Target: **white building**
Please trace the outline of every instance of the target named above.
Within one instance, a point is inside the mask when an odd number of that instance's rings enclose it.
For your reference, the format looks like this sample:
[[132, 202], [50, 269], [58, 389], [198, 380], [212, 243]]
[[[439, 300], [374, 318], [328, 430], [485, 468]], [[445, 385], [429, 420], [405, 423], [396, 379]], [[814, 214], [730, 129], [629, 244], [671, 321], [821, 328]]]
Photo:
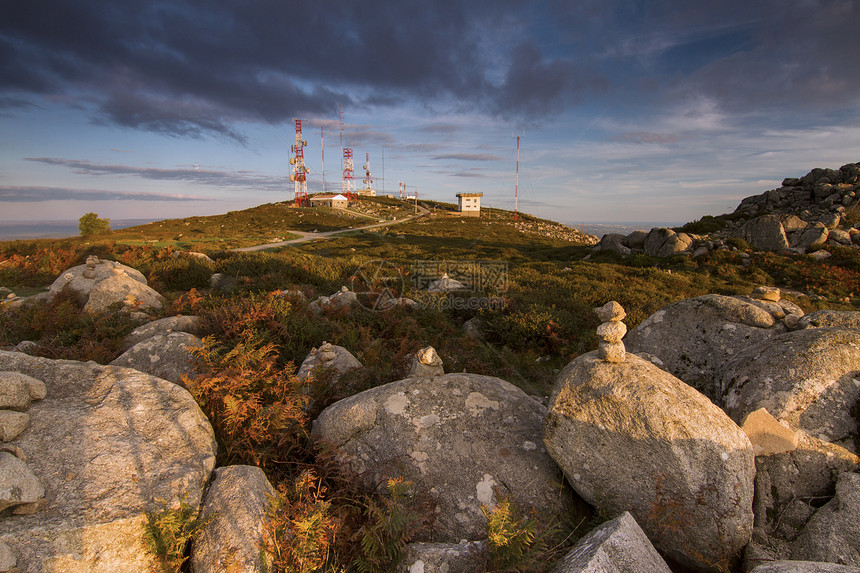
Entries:
[[483, 193], [457, 193], [458, 203], [458, 210], [465, 216], [469, 216], [480, 217], [480, 199], [483, 195]]

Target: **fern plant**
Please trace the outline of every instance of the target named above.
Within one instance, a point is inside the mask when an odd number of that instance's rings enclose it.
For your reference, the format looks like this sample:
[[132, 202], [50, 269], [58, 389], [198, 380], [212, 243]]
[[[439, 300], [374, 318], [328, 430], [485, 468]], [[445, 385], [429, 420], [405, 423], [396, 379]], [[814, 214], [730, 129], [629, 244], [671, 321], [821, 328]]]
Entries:
[[178, 573], [187, 558], [185, 554], [188, 543], [200, 533], [202, 529], [211, 519], [201, 520], [197, 515], [196, 509], [186, 503], [184, 497], [180, 501], [179, 506], [174, 508], [168, 508], [166, 500], [158, 500], [163, 504], [163, 509], [146, 514], [147, 520], [144, 532], [144, 541], [149, 550], [157, 556], [161, 569], [165, 573]]
[[539, 523], [534, 519], [521, 518], [509, 499], [502, 499], [495, 508], [491, 509], [482, 504], [482, 511], [488, 521], [488, 545], [490, 564], [493, 571], [518, 571], [527, 559], [535, 541]]

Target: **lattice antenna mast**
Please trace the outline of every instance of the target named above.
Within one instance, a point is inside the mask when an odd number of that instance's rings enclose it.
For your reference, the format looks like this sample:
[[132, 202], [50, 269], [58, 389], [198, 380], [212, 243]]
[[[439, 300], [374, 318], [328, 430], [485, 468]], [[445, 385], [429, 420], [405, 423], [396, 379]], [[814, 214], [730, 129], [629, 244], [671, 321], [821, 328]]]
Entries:
[[352, 148], [343, 148], [343, 165], [342, 188], [342, 193], [348, 197], [355, 194], [354, 168], [353, 161], [353, 152]]
[[307, 191], [307, 174], [309, 171], [304, 162], [304, 148], [307, 144], [302, 135], [302, 120], [298, 119], [294, 119], [296, 138], [296, 142], [291, 148], [293, 156], [290, 160], [293, 170], [290, 179], [294, 184], [294, 204], [301, 206], [306, 206], [309, 202]]
[[364, 190], [368, 192], [372, 190], [372, 185], [373, 181], [370, 170], [369, 151], [366, 155], [366, 161], [363, 167], [366, 173], [365, 177], [363, 181], [365, 185]]

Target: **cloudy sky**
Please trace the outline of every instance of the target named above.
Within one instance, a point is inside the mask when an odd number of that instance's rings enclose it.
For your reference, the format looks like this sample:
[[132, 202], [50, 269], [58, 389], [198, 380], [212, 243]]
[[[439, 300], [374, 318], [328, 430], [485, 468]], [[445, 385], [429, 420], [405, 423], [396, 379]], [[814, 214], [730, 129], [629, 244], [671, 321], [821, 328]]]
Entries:
[[322, 191], [323, 129], [326, 189], [340, 190], [339, 105], [344, 114], [343, 143], [354, 148], [357, 185], [368, 153], [377, 190], [397, 194], [399, 181], [423, 197], [454, 202], [456, 192], [483, 192], [486, 205], [514, 208], [517, 134], [520, 138], [519, 209], [564, 222], [682, 222], [734, 210], [741, 198], [779, 186], [784, 177], [803, 175], [814, 167], [834, 167], [860, 159], [860, 0], [572, 0], [308, 1], [276, 0], [47, 0], [8, 2], [0, 19], [0, 220], [75, 219], [89, 210], [113, 218], [162, 218], [212, 214], [292, 198], [289, 157], [295, 137], [292, 118], [303, 118], [310, 192]]

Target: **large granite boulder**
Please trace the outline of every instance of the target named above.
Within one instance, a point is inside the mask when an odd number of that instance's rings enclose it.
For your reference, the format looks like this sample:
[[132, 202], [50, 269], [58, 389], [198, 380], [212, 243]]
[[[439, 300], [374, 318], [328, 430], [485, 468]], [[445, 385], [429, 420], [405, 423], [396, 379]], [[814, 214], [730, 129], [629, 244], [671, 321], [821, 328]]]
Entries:
[[673, 230], [666, 228], [654, 228], [649, 231], [644, 241], [643, 246], [645, 254], [651, 256], [658, 256], [661, 250], [669, 238], [676, 234]]
[[70, 268], [60, 275], [50, 286], [49, 293], [52, 298], [56, 296], [65, 289], [69, 290], [75, 294], [81, 304], [85, 304], [94, 285], [119, 273], [145, 285], [147, 281], [143, 274], [132, 268], [114, 261], [100, 261], [91, 256], [88, 264], [80, 265]]
[[669, 567], [656, 550], [630, 513], [625, 511], [618, 517], [599, 526], [577, 542], [555, 569], [553, 573], [671, 573]]
[[726, 360], [749, 346], [785, 331], [782, 326], [776, 325], [772, 315], [754, 304], [731, 297], [713, 294], [680, 301], [670, 304], [654, 313], [626, 335], [624, 342], [628, 352], [638, 353], [643, 352], [659, 357], [668, 371], [707, 396], [717, 404], [722, 398], [722, 390], [717, 383], [717, 372]]
[[30, 406], [30, 428], [10, 443], [29, 455], [27, 465], [45, 487], [45, 503], [35, 514], [3, 516], [0, 540], [10, 546], [17, 557], [17, 567], [24, 573], [47, 571], [88, 572], [147, 571], [157, 566], [154, 556], [145, 547], [143, 537], [146, 511], [162, 509], [160, 499], [177, 506], [182, 497], [193, 507], [198, 507], [214, 464], [217, 446], [210, 424], [188, 392], [177, 385], [130, 369], [69, 361], [54, 361], [13, 352], [0, 352], [0, 370], [21, 372], [46, 383], [48, 397]]
[[90, 289], [88, 298], [83, 311], [90, 313], [108, 312], [114, 305], [121, 304], [124, 312], [139, 312], [159, 310], [164, 306], [165, 299], [153, 289], [148, 286], [125, 274], [115, 274], [98, 282]]
[[0, 511], [21, 506], [31, 506], [44, 498], [45, 492], [43, 484], [27, 465], [25, 461], [5, 451], [0, 451]]
[[559, 374], [544, 427], [544, 442], [572, 486], [589, 503], [610, 514], [629, 511], [663, 555], [699, 570], [717, 570], [729, 568], [739, 561], [741, 551], [750, 539], [753, 525], [754, 450], [747, 436], [718, 408], [699, 392], [647, 361], [629, 353], [624, 363], [610, 363], [599, 359], [595, 351], [576, 358]]
[[740, 424], [750, 413], [763, 407], [772, 415], [792, 428], [802, 430], [825, 441], [836, 443], [852, 451], [856, 451], [857, 420], [852, 416], [852, 410], [860, 397], [860, 384], [857, 380], [860, 367], [860, 329], [816, 328], [785, 333], [738, 352], [724, 364], [719, 382], [724, 390], [723, 402], [726, 412]]
[[497, 494], [510, 497], [523, 509], [533, 508], [544, 516], [573, 511], [572, 493], [563, 486], [559, 469], [543, 448], [540, 431], [546, 407], [508, 382], [493, 377], [470, 374], [449, 374], [437, 377], [407, 379], [371, 389], [342, 400], [326, 408], [312, 425], [315, 434], [340, 448], [346, 462], [372, 486], [391, 476], [400, 475], [438, 497], [438, 506], [432, 541], [457, 543], [462, 539], [480, 539], [486, 536], [487, 522], [480, 506], [495, 507]]
[[265, 525], [271, 498], [276, 492], [262, 470], [255, 466], [237, 465], [215, 469], [215, 476], [206, 493], [200, 517], [206, 523], [200, 534], [193, 542], [191, 564], [194, 573], [217, 573], [233, 571], [248, 573], [266, 572], [273, 559], [262, 550]]
[[789, 243], [780, 218], [776, 215], [766, 215], [750, 220], [741, 227], [739, 234], [743, 238], [754, 247], [761, 250], [780, 251], [789, 248]]
[[184, 332], [172, 332], [168, 334], [155, 335], [134, 345], [110, 363], [111, 365], [132, 368], [180, 385], [182, 375], [190, 375], [195, 369], [193, 357], [190, 349], [203, 347], [203, 341], [195, 335]]
[[603, 235], [598, 245], [598, 249], [602, 251], [611, 251], [627, 255], [631, 253], [631, 249], [623, 244], [626, 237], [625, 235], [613, 233], [608, 233]]

